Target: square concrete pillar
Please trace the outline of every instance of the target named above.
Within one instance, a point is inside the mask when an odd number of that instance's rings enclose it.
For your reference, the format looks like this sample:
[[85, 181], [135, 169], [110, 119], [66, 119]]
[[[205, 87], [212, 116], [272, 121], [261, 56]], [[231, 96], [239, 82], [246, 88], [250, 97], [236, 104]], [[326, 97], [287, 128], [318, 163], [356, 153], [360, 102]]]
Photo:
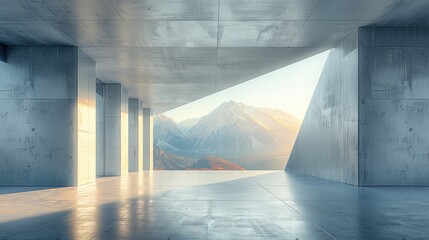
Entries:
[[95, 80], [95, 62], [76, 47], [12, 47], [7, 49], [7, 63], [0, 62], [0, 131], [0, 185], [21, 186], [56, 186], [79, 185], [95, 181]]
[[0, 45], [0, 61], [2, 62], [6, 62], [7, 58], [7, 53], [6, 53], [7, 51], [5, 46], [1, 44]]
[[78, 171], [77, 186], [95, 181], [96, 175], [96, 73], [95, 62], [80, 50], [78, 52], [78, 66], [77, 97], [77, 165]]
[[106, 113], [105, 122], [106, 126], [105, 135], [105, 139], [106, 153], [105, 162], [106, 176], [119, 176], [128, 174], [128, 100], [128, 90], [120, 84], [106, 84], [106, 108], [105, 115]]
[[105, 123], [106, 115], [105, 113], [106, 109], [106, 86], [102, 81], [97, 80], [96, 87], [96, 146], [96, 173], [97, 177], [101, 177], [106, 175], [106, 163], [105, 165], [106, 157], [106, 145], [105, 147], [106, 141], [105, 135], [106, 129]]
[[146, 170], [153, 170], [153, 117], [152, 112], [150, 108], [144, 108], [143, 111], [143, 169]]
[[138, 99], [129, 99], [129, 138], [128, 142], [129, 146], [129, 172], [139, 172], [143, 170], [143, 110], [141, 101]]
[[360, 28], [359, 33], [359, 154], [359, 185], [364, 186], [429, 186], [429, 32], [429, 28]]

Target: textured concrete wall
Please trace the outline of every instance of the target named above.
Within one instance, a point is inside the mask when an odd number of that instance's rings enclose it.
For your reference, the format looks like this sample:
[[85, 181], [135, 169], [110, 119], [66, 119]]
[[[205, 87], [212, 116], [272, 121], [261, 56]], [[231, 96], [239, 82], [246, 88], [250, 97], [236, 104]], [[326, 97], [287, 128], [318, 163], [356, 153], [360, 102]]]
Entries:
[[128, 174], [128, 101], [128, 92], [121, 84], [106, 84], [106, 130], [105, 134], [106, 140], [106, 176], [116, 176]]
[[359, 45], [360, 49], [359, 58], [359, 117], [360, 121], [359, 134], [359, 170], [360, 174], [359, 183], [365, 186], [383, 185], [394, 186], [408, 186], [429, 185], [429, 28], [362, 28], [360, 32]]
[[106, 176], [106, 166], [105, 162], [106, 154], [106, 150], [105, 143], [106, 145], [105, 130], [106, 129], [105, 122], [105, 100], [106, 96], [105, 95], [105, 85], [102, 81], [97, 81], [96, 88], [96, 159], [96, 173], [97, 177]]
[[[90, 106], [90, 95], [82, 93], [87, 90], [83, 83], [89, 83], [91, 77], [95, 72], [93, 62], [85, 56], [79, 54], [77, 48], [71, 47], [17, 47], [8, 49], [7, 63], [0, 62], [0, 185], [72, 185], [84, 183], [92, 180], [92, 176], [83, 166], [91, 167], [92, 163], [87, 164], [83, 161], [92, 162], [91, 158], [86, 158], [79, 161], [77, 153], [81, 150], [82, 146], [78, 139], [87, 142], [92, 138], [81, 137], [81, 132], [86, 127], [78, 119], [85, 118], [86, 125], [95, 120], [91, 118], [91, 114], [83, 113], [84, 108], [78, 106], [82, 100], [82, 104]], [[82, 77], [80, 82], [77, 77]]]
[[139, 172], [142, 168], [142, 150], [143, 146], [142, 139], [142, 133], [143, 128], [142, 119], [142, 108], [139, 99], [129, 99], [129, 113], [128, 117], [129, 123], [129, 138], [128, 142], [129, 146], [129, 172]]
[[353, 33], [345, 39], [335, 49], [331, 50], [303, 122], [286, 169], [314, 176], [352, 184], [358, 184], [358, 106], [357, 102], [358, 96], [358, 71], [357, 64], [358, 60], [357, 37], [357, 33]]
[[150, 108], [144, 108], [143, 111], [143, 169], [146, 170], [153, 170], [153, 119], [152, 112]]

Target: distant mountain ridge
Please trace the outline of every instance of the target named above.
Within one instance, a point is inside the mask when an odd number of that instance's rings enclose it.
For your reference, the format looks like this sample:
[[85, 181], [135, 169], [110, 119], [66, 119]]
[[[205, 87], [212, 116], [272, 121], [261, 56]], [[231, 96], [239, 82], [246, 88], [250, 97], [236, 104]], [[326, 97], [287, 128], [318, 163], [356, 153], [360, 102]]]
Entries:
[[175, 152], [176, 151], [180, 151], [180, 149], [184, 147], [182, 146], [186, 141], [184, 134], [180, 131], [173, 119], [161, 114], [154, 117], [154, 144], [162, 149], [171, 151]]
[[197, 124], [200, 119], [201, 118], [191, 118], [193, 119], [188, 119], [178, 123], [177, 126], [180, 131], [184, 134], [186, 134], [188, 130], [192, 128], [193, 126]]
[[[197, 119], [187, 120], [178, 124], [171, 119], [162, 115], [155, 116], [154, 133], [157, 146], [166, 151], [192, 159], [196, 162], [209, 156], [215, 156], [229, 161], [241, 167], [248, 169], [279, 169], [283, 168], [290, 153], [297, 135], [301, 122], [300, 120], [291, 115], [278, 110], [259, 108], [232, 101], [223, 103], [207, 115]], [[184, 132], [179, 129], [178, 125], [180, 125]]]

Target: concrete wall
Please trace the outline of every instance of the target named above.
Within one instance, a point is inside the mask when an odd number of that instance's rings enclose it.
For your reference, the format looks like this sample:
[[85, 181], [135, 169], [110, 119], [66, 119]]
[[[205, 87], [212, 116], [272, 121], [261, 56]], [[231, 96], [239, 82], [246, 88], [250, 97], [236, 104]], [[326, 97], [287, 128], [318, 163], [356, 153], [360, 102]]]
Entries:
[[147, 108], [144, 108], [143, 111], [143, 169], [145, 170], [149, 170], [149, 171], [153, 170], [153, 118], [151, 109]]
[[92, 137], [89, 129], [86, 137], [85, 130], [95, 124], [95, 114], [91, 114], [91, 95], [83, 92], [89, 91], [92, 78], [95, 86], [95, 66], [93, 61], [79, 52], [77, 48], [71, 47], [16, 47], [8, 49], [7, 63], [0, 62], [0, 185], [69, 185], [82, 184], [93, 180], [93, 177], [85, 167], [91, 168], [96, 159], [89, 156], [79, 160], [78, 152], [91, 152], [87, 149], [83, 149], [83, 142], [90, 144]]
[[358, 184], [358, 106], [357, 102], [358, 96], [358, 64], [357, 33], [353, 33], [346, 38], [335, 48], [330, 53], [308, 109], [288, 163], [286, 169], [314, 176], [347, 183], [352, 184]]
[[119, 84], [106, 84], [106, 119], [105, 117], [106, 125], [106, 176], [116, 176], [128, 174], [128, 101], [128, 90]]
[[360, 30], [359, 46], [360, 50], [359, 57], [359, 116], [360, 120], [359, 135], [359, 159], [360, 185], [367, 186], [385, 185], [392, 186], [408, 186], [429, 185], [429, 28], [364, 28]]
[[129, 172], [138, 172], [142, 170], [143, 160], [142, 156], [143, 147], [143, 143], [142, 139], [143, 137], [142, 132], [143, 134], [142, 111], [143, 111], [141, 103], [138, 99], [129, 99], [129, 114], [128, 118], [129, 122], [129, 138], [128, 142], [129, 146]]
[[96, 169], [96, 173], [97, 177], [106, 176], [106, 145], [105, 147], [106, 142], [105, 133], [106, 129], [105, 122], [106, 115], [105, 114], [105, 100], [106, 102], [105, 84], [100, 81], [97, 81], [96, 88]]

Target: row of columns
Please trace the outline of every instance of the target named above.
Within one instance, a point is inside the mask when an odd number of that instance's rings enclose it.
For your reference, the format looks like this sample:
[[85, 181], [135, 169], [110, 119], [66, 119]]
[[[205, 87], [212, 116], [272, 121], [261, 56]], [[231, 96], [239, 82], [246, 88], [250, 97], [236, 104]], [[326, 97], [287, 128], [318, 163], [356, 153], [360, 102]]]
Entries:
[[[96, 82], [96, 63], [77, 47], [12, 47], [6, 48], [0, 46], [0, 133], [0, 186], [61, 186], [80, 185], [94, 182], [97, 176], [115, 176], [126, 175], [130, 171], [153, 170], [152, 145], [152, 114], [150, 109], [144, 109], [141, 101], [137, 99], [129, 99], [127, 89], [119, 84], [106, 84], [100, 87]], [[99, 105], [99, 91], [103, 92], [104, 102]]]
[[100, 121], [105, 127], [99, 131], [104, 131], [104, 136], [101, 136], [96, 140], [105, 142], [104, 148], [100, 149], [97, 155], [105, 155], [98, 159], [98, 165], [105, 165], [104, 169], [99, 169], [97, 175], [100, 176], [119, 176], [128, 174], [128, 172], [139, 172], [145, 170], [153, 170], [152, 139], [153, 134], [152, 113], [150, 108], [144, 108], [141, 100], [134, 98], [130, 98], [127, 89], [120, 84], [104, 84], [105, 96], [101, 101], [98, 101], [105, 110], [103, 115], [97, 116], [104, 119], [104, 123]]

